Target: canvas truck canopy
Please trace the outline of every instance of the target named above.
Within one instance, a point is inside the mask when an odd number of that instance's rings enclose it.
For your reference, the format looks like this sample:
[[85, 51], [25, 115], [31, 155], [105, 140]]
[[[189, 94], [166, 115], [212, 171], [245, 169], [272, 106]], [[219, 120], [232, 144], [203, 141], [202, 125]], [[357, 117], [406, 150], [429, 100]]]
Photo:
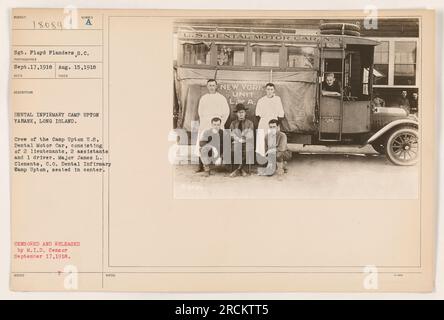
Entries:
[[[286, 132], [310, 132], [316, 130], [314, 125], [316, 93], [316, 84], [317, 70], [312, 70], [289, 72], [291, 71], [271, 71], [217, 70], [218, 92], [225, 96], [231, 110], [231, 115], [226, 124], [227, 127], [236, 116], [233, 111], [237, 103], [243, 103], [248, 108], [247, 117], [255, 122], [256, 127], [255, 109], [258, 100], [265, 95], [265, 84], [271, 81], [275, 84], [276, 94], [281, 98], [285, 114], [285, 118], [282, 124], [282, 130]], [[178, 126], [191, 131], [191, 121], [198, 121], [198, 107], [201, 96], [207, 93], [206, 83], [208, 79], [215, 78], [215, 70], [178, 67], [175, 73], [175, 85], [179, 122]]]

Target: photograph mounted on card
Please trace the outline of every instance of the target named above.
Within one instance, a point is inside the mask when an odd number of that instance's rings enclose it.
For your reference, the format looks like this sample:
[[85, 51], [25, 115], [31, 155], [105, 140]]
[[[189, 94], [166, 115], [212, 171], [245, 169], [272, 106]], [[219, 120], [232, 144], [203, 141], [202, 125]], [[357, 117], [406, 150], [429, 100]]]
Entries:
[[19, 9], [11, 13], [10, 100], [11, 229], [11, 290], [20, 291], [277, 292], [307, 291], [366, 292], [430, 292], [434, 285], [436, 206], [436, 185], [435, 14], [432, 10], [391, 10], [372, 14], [362, 11], [135, 10], [67, 9]]

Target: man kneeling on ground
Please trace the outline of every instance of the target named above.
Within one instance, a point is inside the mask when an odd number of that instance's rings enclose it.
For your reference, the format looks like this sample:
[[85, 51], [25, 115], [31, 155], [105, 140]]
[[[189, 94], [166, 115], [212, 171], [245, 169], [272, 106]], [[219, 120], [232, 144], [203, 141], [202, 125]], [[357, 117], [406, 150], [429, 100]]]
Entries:
[[222, 119], [218, 117], [214, 117], [211, 121], [211, 128], [204, 131], [201, 136], [199, 143], [200, 147], [201, 161], [203, 165], [204, 172], [207, 177], [211, 175], [210, 166], [212, 164], [219, 166], [223, 163], [222, 162], [224, 138], [228, 141], [230, 140], [229, 133], [222, 129], [221, 128]]
[[272, 176], [275, 172], [279, 175], [282, 175], [287, 172], [287, 166], [286, 168], [287, 161], [291, 159], [291, 152], [288, 148], [287, 143], [287, 137], [284, 133], [280, 131], [280, 127], [278, 119], [271, 119], [268, 124], [269, 126], [267, 135], [265, 137], [265, 144], [266, 158], [268, 159], [267, 168], [259, 168], [258, 175], [265, 175]]

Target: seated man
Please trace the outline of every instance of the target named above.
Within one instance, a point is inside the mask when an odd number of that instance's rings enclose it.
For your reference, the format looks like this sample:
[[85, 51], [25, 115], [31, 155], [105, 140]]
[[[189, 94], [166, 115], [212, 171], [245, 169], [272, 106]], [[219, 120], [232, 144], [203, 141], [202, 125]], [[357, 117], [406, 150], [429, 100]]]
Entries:
[[370, 104], [372, 108], [373, 111], [376, 111], [377, 109], [382, 107], [382, 108], [386, 107], [386, 105], [385, 100], [381, 98], [381, 97], [377, 91], [374, 91], [373, 98]]
[[269, 129], [267, 134], [265, 138], [265, 144], [266, 156], [268, 160], [267, 168], [259, 168], [258, 175], [267, 175], [272, 176], [276, 171], [278, 175], [282, 175], [287, 172], [286, 162], [291, 159], [292, 154], [287, 145], [287, 137], [284, 133], [280, 131], [280, 127], [278, 119], [273, 119], [269, 121]]
[[232, 143], [233, 163], [239, 166], [230, 174], [230, 177], [235, 177], [241, 174], [243, 176], [248, 176], [244, 168], [245, 165], [254, 163], [254, 123], [250, 120], [246, 119], [246, 112], [247, 108], [240, 102], [236, 107], [237, 120], [235, 120], [231, 123], [230, 128]]
[[339, 81], [335, 79], [335, 77], [334, 73], [329, 73], [325, 74], [325, 79], [323, 83], [322, 84], [322, 94], [326, 96], [340, 96], [341, 94], [341, 87]]
[[222, 120], [218, 117], [214, 117], [211, 121], [211, 128], [204, 131], [201, 136], [199, 141], [200, 149], [200, 154], [201, 160], [205, 174], [207, 177], [211, 175], [210, 164], [214, 164], [218, 166], [222, 164], [223, 149], [224, 139], [229, 139], [228, 134], [221, 127]]

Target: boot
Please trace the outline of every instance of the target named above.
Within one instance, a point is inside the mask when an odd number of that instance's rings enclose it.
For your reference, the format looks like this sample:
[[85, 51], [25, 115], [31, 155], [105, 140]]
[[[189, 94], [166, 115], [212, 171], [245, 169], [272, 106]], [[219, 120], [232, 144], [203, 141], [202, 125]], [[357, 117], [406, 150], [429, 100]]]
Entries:
[[209, 177], [211, 174], [211, 173], [209, 165], [204, 165], [203, 167], [204, 175], [205, 177]]
[[239, 175], [240, 174], [240, 170], [238, 167], [237, 169], [233, 171], [230, 175], [230, 177], [235, 177]]
[[204, 171], [204, 167], [202, 162], [199, 162], [199, 166], [198, 167], [195, 171], [195, 173], [199, 173]]
[[259, 167], [258, 170], [258, 175], [261, 176], [270, 176], [274, 175], [275, 171], [275, 167], [274, 167], [273, 163], [269, 163], [266, 167]]
[[287, 162], [288, 161], [284, 161], [284, 166], [283, 167], [284, 173], [288, 173]]
[[277, 162], [277, 171], [276, 169], [277, 175], [283, 175], [284, 173], [284, 163], [282, 162]]

